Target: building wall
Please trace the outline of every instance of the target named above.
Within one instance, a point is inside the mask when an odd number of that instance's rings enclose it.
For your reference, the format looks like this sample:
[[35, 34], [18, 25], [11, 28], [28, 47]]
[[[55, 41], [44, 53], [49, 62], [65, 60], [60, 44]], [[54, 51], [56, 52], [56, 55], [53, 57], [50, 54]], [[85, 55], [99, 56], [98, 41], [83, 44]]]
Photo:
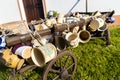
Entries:
[[[77, 11], [81, 12], [85, 12], [86, 10], [86, 0], [58, 0], [60, 1], [56, 0], [46, 0], [46, 6], [47, 10], [46, 8], [47, 11], [54, 10], [58, 12], [59, 13], [65, 13], [65, 14], [69, 12], [71, 9], [71, 12]], [[120, 25], [120, 8], [119, 6], [120, 0], [113, 1], [107, 0], [87, 0], [88, 2], [88, 12], [94, 12], [98, 10], [98, 11], [103, 12], [115, 10], [114, 18], [117, 20], [113, 23], [111, 24], [109, 24], [109, 26], [113, 26]]]
[[[53, 10], [54, 10], [60, 13], [68, 13], [70, 10], [74, 11], [78, 11], [85, 12], [85, 1], [87, 0], [58, 0], [60, 1], [56, 0], [45, 0], [46, 2], [46, 11]], [[21, 19], [18, 7], [17, 0], [3, 0], [2, 2], [1, 0], [0, 7], [0, 24], [11, 22], [16, 21], [22, 20]], [[119, 12], [120, 8], [119, 6], [120, 0], [113, 1], [105, 0], [88, 0], [88, 9], [89, 13], [91, 11], [95, 11], [97, 10], [102, 11], [106, 11], [115, 10], [115, 14], [116, 16], [117, 14], [117, 18], [115, 15], [116, 20], [116, 22], [110, 25], [119, 25], [120, 21], [119, 22], [120, 15], [119, 17], [120, 10]], [[22, 0], [18, 0], [19, 2], [22, 14], [23, 20], [26, 20], [26, 18], [23, 5], [22, 2]], [[76, 5], [74, 8], [75, 3]], [[79, 4], [76, 4], [77, 3]]]
[[18, 9], [17, 0], [2, 0], [0, 3], [0, 24], [3, 23], [11, 22], [12, 21], [16, 21], [20, 20], [19, 10]]
[[[71, 11], [76, 11], [85, 12], [86, 10], [86, 0], [46, 0], [46, 5], [47, 11], [52, 10], [57, 10], [55, 11], [62, 13], [60, 12], [64, 13], [68, 13], [71, 8], [73, 10]], [[120, 13], [120, 7], [119, 6], [120, 0], [112, 1], [114, 0], [109, 1], [111, 0], [87, 0], [88, 2], [88, 12], [93, 12], [97, 10], [101, 12], [110, 11], [115, 10], [116, 13], [114, 14], [119, 15]], [[76, 3], [76, 5], [73, 9], [73, 7]]]

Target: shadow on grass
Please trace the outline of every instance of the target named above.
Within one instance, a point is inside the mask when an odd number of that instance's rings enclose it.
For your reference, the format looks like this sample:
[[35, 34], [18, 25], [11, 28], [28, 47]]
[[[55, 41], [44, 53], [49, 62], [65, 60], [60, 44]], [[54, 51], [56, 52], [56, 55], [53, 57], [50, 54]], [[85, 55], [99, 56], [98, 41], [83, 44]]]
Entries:
[[0, 80], [8, 80], [9, 76], [9, 68], [5, 66], [6, 65], [2, 62], [4, 61], [2, 58], [2, 54], [0, 54]]
[[0, 54], [0, 71], [4, 71], [9, 68], [4, 65], [6, 64], [2, 62], [6, 62], [2, 59], [2, 54]]

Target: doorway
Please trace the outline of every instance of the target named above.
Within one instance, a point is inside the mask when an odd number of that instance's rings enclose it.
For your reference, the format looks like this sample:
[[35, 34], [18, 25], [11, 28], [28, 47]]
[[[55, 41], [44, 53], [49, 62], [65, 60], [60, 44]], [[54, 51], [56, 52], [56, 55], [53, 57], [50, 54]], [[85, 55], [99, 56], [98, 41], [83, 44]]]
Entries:
[[44, 6], [43, 1], [44, 0], [22, 0], [23, 2], [24, 7], [27, 20], [27, 22], [31, 22], [33, 20], [39, 20], [40, 18], [44, 19], [45, 18], [44, 9], [45, 4]]

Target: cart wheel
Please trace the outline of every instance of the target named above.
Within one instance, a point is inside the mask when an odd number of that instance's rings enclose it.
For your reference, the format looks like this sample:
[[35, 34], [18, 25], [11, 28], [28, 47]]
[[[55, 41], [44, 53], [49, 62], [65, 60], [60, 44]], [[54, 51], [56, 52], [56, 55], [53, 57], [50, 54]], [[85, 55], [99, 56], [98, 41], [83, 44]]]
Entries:
[[108, 29], [104, 31], [105, 41], [106, 39], [106, 45], [110, 45], [110, 33], [109, 29]]
[[61, 80], [64, 79], [64, 80], [68, 79], [69, 80], [71, 79], [76, 69], [76, 67], [77, 63], [76, 58], [71, 52], [67, 51], [64, 51], [60, 53], [59, 52], [58, 56], [49, 63], [46, 68], [43, 75], [43, 80], [59, 80], [57, 79]]

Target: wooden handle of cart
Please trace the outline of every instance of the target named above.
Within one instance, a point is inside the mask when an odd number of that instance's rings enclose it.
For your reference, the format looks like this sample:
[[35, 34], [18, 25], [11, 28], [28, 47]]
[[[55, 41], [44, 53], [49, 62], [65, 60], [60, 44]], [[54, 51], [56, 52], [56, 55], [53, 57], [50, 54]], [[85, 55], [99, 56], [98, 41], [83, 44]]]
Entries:
[[[84, 19], [80, 19], [80, 21], [69, 23], [65, 24], [67, 23], [59, 25], [54, 25], [53, 28], [47, 29], [46, 29], [39, 31], [38, 32], [39, 35], [44, 36], [52, 34], [55, 32], [61, 32], [68, 28], [69, 26], [69, 28], [73, 28], [77, 26], [82, 27], [86, 24], [86, 21]], [[19, 43], [26, 42], [32, 40], [31, 33], [27, 33], [22, 35], [17, 36], [9, 37], [6, 38], [6, 42], [7, 46], [11, 46], [15, 45]], [[36, 34], [33, 36], [36, 38], [38, 38], [38, 35]]]

